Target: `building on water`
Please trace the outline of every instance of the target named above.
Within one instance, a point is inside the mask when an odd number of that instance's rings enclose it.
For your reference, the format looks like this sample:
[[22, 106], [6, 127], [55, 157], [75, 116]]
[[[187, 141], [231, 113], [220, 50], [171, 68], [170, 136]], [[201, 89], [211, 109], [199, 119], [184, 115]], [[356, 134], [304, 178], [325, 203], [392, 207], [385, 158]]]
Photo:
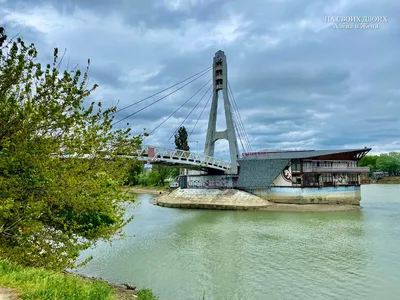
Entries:
[[361, 175], [369, 172], [369, 167], [358, 167], [359, 160], [369, 152], [370, 148], [343, 150], [288, 151], [277, 152], [246, 153], [243, 159], [239, 160], [240, 168], [240, 175], [238, 179], [238, 188], [242, 188], [254, 194], [264, 197], [273, 202], [290, 203], [316, 203], [359, 204], [361, 197], [360, 193]]
[[242, 158], [238, 160], [238, 174], [205, 175], [198, 172], [189, 172], [189, 175], [181, 177], [181, 188], [216, 188], [220, 189], [233, 188], [243, 190], [272, 202], [296, 204], [342, 204], [359, 205], [361, 197], [360, 193], [361, 175], [369, 172], [369, 167], [358, 167], [359, 160], [369, 152], [370, 148], [363, 149], [339, 150], [278, 151], [272, 152], [265, 151], [259, 152], [244, 153]]

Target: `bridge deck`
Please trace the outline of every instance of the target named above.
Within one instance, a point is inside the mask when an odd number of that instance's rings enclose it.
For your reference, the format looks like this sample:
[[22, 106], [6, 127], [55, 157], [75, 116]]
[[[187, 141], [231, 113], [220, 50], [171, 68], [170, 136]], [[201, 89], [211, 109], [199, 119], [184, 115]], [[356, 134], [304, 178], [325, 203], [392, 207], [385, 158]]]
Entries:
[[146, 145], [141, 145], [136, 151], [133, 155], [127, 157], [137, 158], [138, 160], [147, 161], [150, 163], [162, 163], [171, 164], [190, 167], [193, 166], [206, 168], [219, 170], [224, 171], [230, 171], [231, 167], [231, 162], [226, 161], [209, 156], [205, 155], [182, 150], [165, 148]]

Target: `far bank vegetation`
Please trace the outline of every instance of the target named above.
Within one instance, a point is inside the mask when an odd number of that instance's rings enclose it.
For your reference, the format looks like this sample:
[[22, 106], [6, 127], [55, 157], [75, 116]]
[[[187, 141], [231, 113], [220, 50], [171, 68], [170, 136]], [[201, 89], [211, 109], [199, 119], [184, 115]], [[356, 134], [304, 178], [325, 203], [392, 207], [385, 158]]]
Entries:
[[400, 183], [400, 152], [390, 152], [377, 155], [368, 155], [362, 158], [359, 165], [363, 167], [369, 167], [370, 171], [369, 175], [372, 179], [377, 181], [379, 183]]

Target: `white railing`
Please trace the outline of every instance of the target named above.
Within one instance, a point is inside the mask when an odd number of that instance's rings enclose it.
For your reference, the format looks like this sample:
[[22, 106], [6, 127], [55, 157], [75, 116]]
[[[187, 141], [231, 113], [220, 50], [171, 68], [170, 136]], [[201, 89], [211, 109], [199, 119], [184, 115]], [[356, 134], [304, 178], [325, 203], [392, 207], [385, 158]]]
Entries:
[[[130, 155], [119, 155], [122, 157], [136, 159], [150, 163], [166, 163], [184, 166], [194, 166], [215, 169], [228, 172], [231, 168], [231, 162], [226, 161], [209, 156], [182, 150], [165, 148], [146, 145], [142, 145], [137, 148], [135, 152]], [[97, 155], [90, 154], [86, 154], [78, 156], [77, 154], [65, 154], [57, 157], [66, 158], [77, 157], [87, 159], [95, 157]], [[102, 157], [108, 159], [108, 155]]]
[[125, 156], [128, 157], [137, 158], [141, 160], [145, 160], [150, 163], [163, 162], [175, 164], [187, 165], [191, 165], [227, 171], [231, 170], [231, 164], [230, 162], [215, 158], [214, 157], [182, 150], [165, 148], [146, 145], [142, 145], [137, 148], [135, 153], [130, 156]]
[[369, 171], [369, 167], [304, 167], [303, 165], [303, 172], [326, 173], [336, 173], [340, 172], [347, 173], [368, 173]]

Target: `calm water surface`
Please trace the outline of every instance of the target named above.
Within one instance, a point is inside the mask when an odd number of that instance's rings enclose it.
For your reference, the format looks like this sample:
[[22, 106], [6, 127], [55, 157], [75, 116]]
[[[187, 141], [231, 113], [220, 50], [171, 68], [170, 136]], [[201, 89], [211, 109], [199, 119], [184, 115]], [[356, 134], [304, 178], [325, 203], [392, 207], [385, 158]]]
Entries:
[[128, 239], [110, 244], [101, 243], [86, 252], [83, 257], [92, 253], [96, 258], [78, 272], [120, 283], [127, 282], [142, 287], [150, 287], [162, 299], [201, 299], [205, 289], [207, 299], [357, 299], [400, 299], [400, 185], [371, 185], [362, 187], [362, 212], [304, 213], [222, 211], [170, 209], [151, 205], [151, 195], [137, 195], [138, 204], [128, 211], [136, 216], [125, 229]]

